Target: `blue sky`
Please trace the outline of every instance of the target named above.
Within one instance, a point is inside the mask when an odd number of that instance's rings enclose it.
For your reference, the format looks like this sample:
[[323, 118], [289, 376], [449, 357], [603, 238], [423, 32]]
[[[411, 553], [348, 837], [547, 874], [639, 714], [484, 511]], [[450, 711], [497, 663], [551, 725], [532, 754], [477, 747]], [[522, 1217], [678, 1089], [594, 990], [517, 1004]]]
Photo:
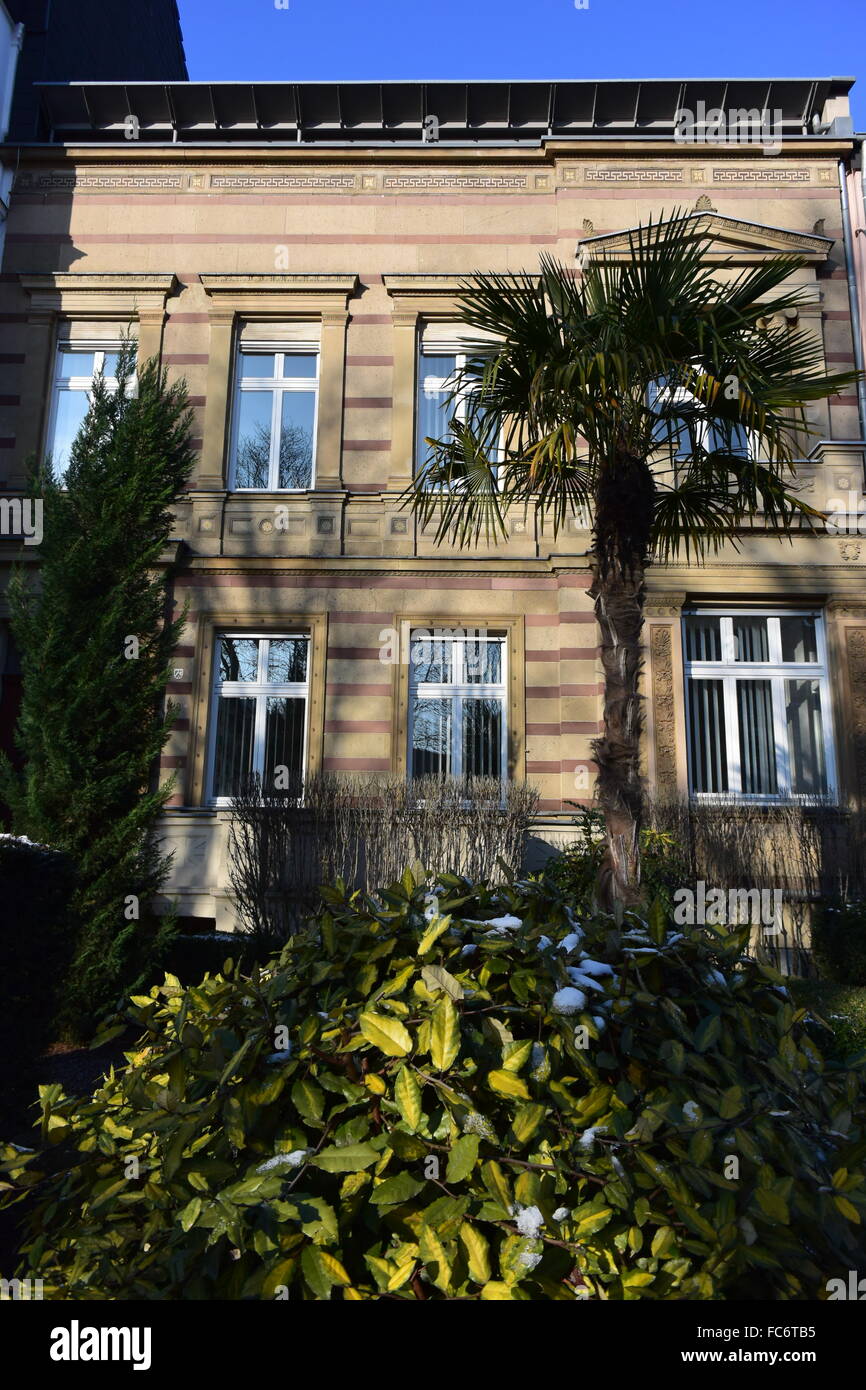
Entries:
[[855, 127], [866, 131], [866, 0], [720, 0], [589, 0], [588, 9], [576, 10], [574, 0], [342, 0], [288, 0], [288, 8], [277, 8], [276, 0], [179, 0], [190, 77], [196, 80], [264, 80], [516, 78], [805, 77], [850, 76], [860, 79], [854, 93]]

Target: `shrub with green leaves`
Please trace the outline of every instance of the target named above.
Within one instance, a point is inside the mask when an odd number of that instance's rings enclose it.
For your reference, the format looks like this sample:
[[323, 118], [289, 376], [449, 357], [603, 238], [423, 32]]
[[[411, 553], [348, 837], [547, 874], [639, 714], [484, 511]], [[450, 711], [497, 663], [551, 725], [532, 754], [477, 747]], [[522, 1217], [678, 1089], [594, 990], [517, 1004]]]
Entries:
[[641, 918], [576, 920], [568, 902], [543, 881], [480, 887], [450, 876], [418, 885], [410, 872], [374, 901], [328, 890], [325, 911], [268, 966], [239, 979], [232, 969], [185, 990], [174, 977], [132, 1003], [144, 1035], [127, 1068], [109, 1076], [90, 1099], [66, 1099], [55, 1086], [41, 1089], [44, 1154], [3, 1150], [7, 1202], [29, 1201], [23, 1268], [45, 1281], [45, 1297], [68, 1299], [482, 1299], [489, 1300], [822, 1298], [827, 1280], [858, 1266], [864, 1196], [863, 1059], [824, 1063], [813, 1026], [772, 969], [743, 955], [748, 929], [671, 931], [660, 904]]
[[[577, 810], [575, 817], [576, 839], [561, 852], [551, 856], [544, 868], [544, 876], [569, 898], [579, 910], [590, 910], [596, 899], [599, 876], [606, 849], [604, 817], [600, 810], [582, 807]], [[674, 891], [691, 880], [687, 858], [674, 836], [665, 830], [644, 826], [640, 833], [641, 884], [644, 900], [649, 903], [658, 898], [668, 909], [672, 908]]]

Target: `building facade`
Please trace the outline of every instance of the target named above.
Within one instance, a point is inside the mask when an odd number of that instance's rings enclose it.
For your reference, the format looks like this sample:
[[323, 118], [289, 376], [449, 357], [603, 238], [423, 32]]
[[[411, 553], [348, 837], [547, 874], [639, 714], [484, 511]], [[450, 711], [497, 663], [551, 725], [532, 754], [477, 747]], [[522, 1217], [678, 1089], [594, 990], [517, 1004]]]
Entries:
[[[848, 113], [849, 80], [779, 83], [175, 84], [43, 87], [45, 141], [19, 145], [0, 288], [0, 499], [21, 497], [28, 457], [49, 451], [59, 466], [85, 410], [94, 371], [110, 372], [124, 331], [187, 383], [196, 420], [197, 469], [178, 508], [170, 567], [174, 605], [189, 608], [169, 691], [181, 713], [161, 762], [177, 781], [163, 829], [175, 857], [169, 891], [183, 917], [232, 928], [226, 869], [226, 802], [241, 775], [278, 766], [359, 776], [482, 772], [535, 782], [540, 794], [538, 840], [560, 842], [592, 786], [591, 742], [600, 730], [602, 686], [589, 584], [587, 518], [574, 517], [556, 538], [525, 513], [509, 516], [507, 540], [466, 550], [438, 545], [403, 502], [428, 436], [443, 433], [449, 377], [467, 344], [456, 308], [461, 275], [535, 269], [542, 251], [574, 265], [581, 245], [627, 255], [627, 229], [677, 207], [691, 209], [708, 257], [725, 277], [784, 252], [798, 255], [805, 301], [797, 319], [819, 342], [828, 371], [854, 366], [861, 353], [844, 223], [859, 151]], [[804, 795], [858, 808], [866, 796], [866, 549], [858, 524], [864, 489], [864, 429], [855, 389], [815, 406], [796, 481], [804, 497], [838, 522], [786, 544], [757, 530], [698, 569], [688, 562], [651, 568], [646, 631], [646, 777], [657, 794], [727, 797], [764, 806]], [[679, 115], [705, 108], [772, 111], [774, 138], [684, 138]], [[38, 549], [10, 537], [0, 538], [5, 580], [13, 554], [38, 564]], [[14, 653], [6, 640], [4, 687], [15, 687]]]

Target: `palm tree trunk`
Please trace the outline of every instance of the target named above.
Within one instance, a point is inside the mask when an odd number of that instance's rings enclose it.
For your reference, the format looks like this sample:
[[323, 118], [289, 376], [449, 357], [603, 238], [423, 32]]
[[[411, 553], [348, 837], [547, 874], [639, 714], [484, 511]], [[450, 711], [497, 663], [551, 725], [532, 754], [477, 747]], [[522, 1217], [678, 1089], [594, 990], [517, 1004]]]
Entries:
[[639, 686], [642, 663], [641, 646], [648, 544], [653, 513], [654, 482], [646, 462], [622, 450], [604, 472], [596, 500], [593, 582], [588, 594], [593, 598], [600, 634], [600, 648], [604, 677], [603, 735], [592, 743], [597, 770], [597, 798], [605, 819], [607, 841], [597, 883], [598, 902], [607, 911], [636, 906], [640, 899], [640, 836], [643, 806], [643, 790], [640, 763], [644, 711]]

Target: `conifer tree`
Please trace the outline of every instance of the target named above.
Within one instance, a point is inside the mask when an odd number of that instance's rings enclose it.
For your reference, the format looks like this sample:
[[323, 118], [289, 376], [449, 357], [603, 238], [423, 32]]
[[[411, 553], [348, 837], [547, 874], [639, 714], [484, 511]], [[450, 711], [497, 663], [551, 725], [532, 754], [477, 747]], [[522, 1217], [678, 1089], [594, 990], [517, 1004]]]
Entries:
[[77, 868], [75, 915], [81, 925], [65, 990], [60, 1020], [68, 1034], [87, 1037], [100, 1015], [152, 968], [170, 939], [172, 923], [155, 917], [150, 906], [170, 867], [153, 834], [171, 784], [159, 786], [155, 769], [174, 717], [165, 697], [171, 657], [184, 619], [171, 620], [165, 552], [171, 531], [171, 506], [190, 474], [193, 458], [186, 384], [169, 384], [154, 359], [142, 365], [133, 390], [134, 345], [127, 342], [120, 353], [115, 392], [96, 376], [91, 408], [71, 449], [68, 471], [59, 481], [49, 463], [36, 479], [44, 510], [39, 569], [32, 581], [19, 570], [10, 589], [11, 622], [22, 663], [22, 704], [16, 737], [25, 764], [19, 777], [5, 765], [0, 790], [11, 810], [15, 832], [68, 852]]

